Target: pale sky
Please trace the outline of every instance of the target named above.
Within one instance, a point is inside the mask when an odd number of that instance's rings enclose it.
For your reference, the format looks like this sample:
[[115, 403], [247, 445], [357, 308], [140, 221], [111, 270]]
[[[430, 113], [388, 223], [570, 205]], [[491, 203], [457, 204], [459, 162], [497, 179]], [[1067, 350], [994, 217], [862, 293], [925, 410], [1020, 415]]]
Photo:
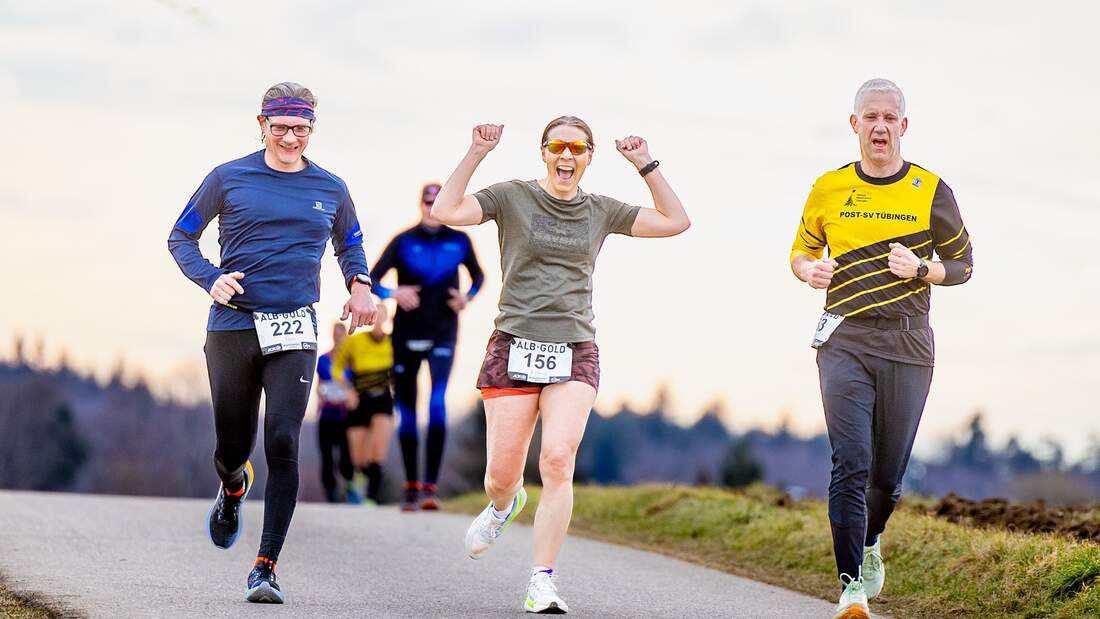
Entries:
[[[415, 222], [421, 183], [447, 177], [467, 148], [471, 126], [483, 122], [505, 123], [503, 141], [475, 174], [470, 191], [498, 181], [543, 175], [537, 144], [543, 124], [562, 113], [584, 117], [596, 132], [595, 160], [582, 181], [583, 189], [650, 206], [646, 185], [613, 147], [614, 137], [643, 135], [695, 223], [685, 235], [667, 240], [611, 238], [596, 265], [595, 307], [602, 365], [601, 410], [650, 404], [657, 383], [672, 386], [676, 417], [688, 423], [716, 398], [725, 402], [735, 428], [775, 424], [784, 410], [801, 432], [824, 428], [810, 335], [824, 298], [789, 275], [788, 252], [806, 195], [816, 176], [858, 158], [858, 144], [847, 123], [855, 90], [868, 77], [890, 77], [906, 92], [909, 120], [902, 155], [940, 175], [954, 190], [975, 247], [975, 276], [965, 287], [934, 289], [932, 321], [937, 335], [937, 368], [917, 447], [958, 431], [975, 408], [984, 409], [996, 440], [1015, 432], [1029, 445], [1049, 434], [1079, 450], [1100, 427], [1093, 390], [1100, 385], [1100, 283], [1093, 250], [1100, 223], [1097, 42], [1093, 31], [1100, 9], [1087, 2], [743, 2], [367, 3], [349, 0], [322, 3], [92, 0], [79, 2], [0, 4], [0, 117], [5, 118], [0, 188], [0, 267], [6, 291], [0, 329], [0, 353], [10, 354], [11, 333], [44, 338], [52, 355], [64, 347], [81, 366], [107, 371], [121, 355], [166, 392], [206, 391], [202, 344], [209, 297], [181, 275], [166, 249], [167, 232], [208, 170], [259, 148], [255, 118], [265, 88], [284, 79], [304, 83], [319, 96], [317, 131], [306, 155], [347, 182], [355, 199], [371, 264], [392, 235]], [[449, 403], [457, 413], [467, 408], [499, 295], [500, 275], [495, 224], [468, 228], [488, 274], [484, 292], [464, 314]], [[331, 249], [326, 253], [320, 314], [325, 325], [337, 316], [346, 296]], [[217, 260], [216, 224], [202, 241], [207, 256]]]

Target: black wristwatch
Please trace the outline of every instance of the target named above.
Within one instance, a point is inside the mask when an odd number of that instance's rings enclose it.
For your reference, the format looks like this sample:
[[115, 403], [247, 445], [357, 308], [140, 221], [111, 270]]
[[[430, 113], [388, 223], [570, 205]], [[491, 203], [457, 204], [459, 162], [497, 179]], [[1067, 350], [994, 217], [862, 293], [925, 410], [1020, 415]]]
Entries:
[[921, 258], [917, 270], [917, 278], [923, 278], [927, 276], [929, 271], [928, 264]]
[[369, 289], [372, 288], [372, 281], [369, 275], [363, 274], [356, 274], [352, 279], [353, 282], [357, 281], [362, 284], [366, 285]]

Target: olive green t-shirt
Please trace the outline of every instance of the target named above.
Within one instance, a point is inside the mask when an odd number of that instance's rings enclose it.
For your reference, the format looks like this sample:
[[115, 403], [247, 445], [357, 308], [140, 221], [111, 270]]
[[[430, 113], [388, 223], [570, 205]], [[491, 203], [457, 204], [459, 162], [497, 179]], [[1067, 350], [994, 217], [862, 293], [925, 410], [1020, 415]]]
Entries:
[[606, 237], [612, 233], [629, 234], [641, 207], [627, 205], [615, 199], [579, 191], [571, 201], [560, 200], [551, 196], [535, 181], [514, 180], [493, 185], [474, 194], [483, 210], [482, 222], [495, 219], [498, 226], [503, 282], [496, 328], [510, 334], [543, 342], [575, 343], [594, 340], [592, 300], [592, 277], [596, 258]]

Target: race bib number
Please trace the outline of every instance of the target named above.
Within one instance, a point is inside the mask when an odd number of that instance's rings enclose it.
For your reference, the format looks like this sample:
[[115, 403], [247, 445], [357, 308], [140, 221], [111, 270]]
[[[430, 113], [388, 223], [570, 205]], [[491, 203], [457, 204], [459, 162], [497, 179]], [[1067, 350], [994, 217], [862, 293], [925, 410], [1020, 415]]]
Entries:
[[570, 380], [572, 374], [573, 350], [567, 343], [544, 343], [515, 337], [510, 345], [508, 364], [508, 374], [511, 379], [535, 383], [558, 383]]
[[260, 347], [263, 355], [267, 355], [279, 352], [297, 350], [317, 350], [317, 335], [316, 316], [314, 310], [308, 306], [286, 313], [274, 313], [252, 312]]
[[322, 381], [319, 386], [319, 392], [322, 401], [326, 403], [343, 403], [346, 398], [347, 394], [344, 387], [340, 384], [334, 381]]
[[821, 347], [831, 336], [836, 329], [843, 321], [845, 317], [826, 312], [824, 312], [818, 322], [811, 346], [816, 349]]

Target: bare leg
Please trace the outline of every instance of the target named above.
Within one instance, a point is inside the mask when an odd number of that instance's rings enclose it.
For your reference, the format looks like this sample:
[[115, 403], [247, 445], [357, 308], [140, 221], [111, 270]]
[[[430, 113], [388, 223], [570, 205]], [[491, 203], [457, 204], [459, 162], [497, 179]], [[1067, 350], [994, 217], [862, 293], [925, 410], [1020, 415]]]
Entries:
[[369, 464], [368, 453], [369, 440], [370, 436], [368, 427], [362, 426], [352, 426], [347, 429], [349, 448], [353, 467], [357, 470], [361, 470]]
[[505, 396], [489, 399], [484, 402], [485, 406], [487, 430], [487, 462], [485, 482], [486, 492], [498, 511], [507, 511], [522, 482], [524, 467], [538, 414], [539, 394]]
[[386, 459], [393, 432], [394, 426], [393, 416], [386, 414], [374, 416], [371, 423], [367, 445], [367, 455], [366, 460], [370, 463], [384, 463]]
[[573, 507], [573, 477], [576, 456], [597, 391], [585, 383], [570, 381], [543, 388], [539, 403], [542, 426], [540, 465], [543, 489], [534, 524], [534, 564], [553, 568], [567, 532]]

